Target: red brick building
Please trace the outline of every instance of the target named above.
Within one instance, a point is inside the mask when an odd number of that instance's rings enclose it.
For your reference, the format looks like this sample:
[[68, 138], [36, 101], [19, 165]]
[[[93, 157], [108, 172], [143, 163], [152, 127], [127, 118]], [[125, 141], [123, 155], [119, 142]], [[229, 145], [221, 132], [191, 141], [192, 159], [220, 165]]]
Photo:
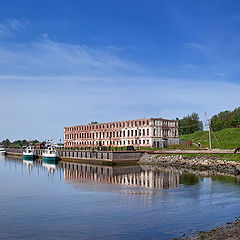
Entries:
[[80, 147], [103, 146], [120, 147], [124, 146], [147, 147], [161, 147], [166, 144], [178, 144], [178, 122], [175, 120], [170, 120], [158, 118], [148, 118], [146, 119], [142, 119], [123, 121], [117, 122], [101, 123], [97, 123], [85, 125], [81, 125], [68, 127], [64, 127], [64, 147]]

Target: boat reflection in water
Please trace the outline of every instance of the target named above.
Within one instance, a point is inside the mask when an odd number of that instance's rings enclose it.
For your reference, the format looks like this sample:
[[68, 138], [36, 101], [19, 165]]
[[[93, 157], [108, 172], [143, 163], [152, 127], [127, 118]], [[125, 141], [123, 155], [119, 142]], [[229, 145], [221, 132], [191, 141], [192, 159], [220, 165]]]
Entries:
[[25, 164], [30, 171], [33, 167], [34, 165], [34, 162], [31, 160], [23, 160], [23, 164]]
[[54, 174], [57, 169], [58, 166], [56, 165], [58, 165], [57, 162], [53, 162], [53, 163], [48, 161], [44, 161], [46, 160], [42, 161], [42, 165], [48, 172], [48, 173], [52, 175], [53, 174]]
[[91, 165], [87, 164], [69, 163], [61, 163], [64, 170], [64, 178], [66, 182], [75, 186], [76, 188], [76, 184], [94, 182], [108, 184], [113, 184], [129, 186], [145, 188], [150, 189], [166, 189], [175, 188], [179, 186], [180, 182], [180, 173], [172, 169], [163, 168], [157, 171], [154, 171], [148, 168], [148, 166], [142, 166], [138, 165], [134, 166], [119, 167], [103, 166]]

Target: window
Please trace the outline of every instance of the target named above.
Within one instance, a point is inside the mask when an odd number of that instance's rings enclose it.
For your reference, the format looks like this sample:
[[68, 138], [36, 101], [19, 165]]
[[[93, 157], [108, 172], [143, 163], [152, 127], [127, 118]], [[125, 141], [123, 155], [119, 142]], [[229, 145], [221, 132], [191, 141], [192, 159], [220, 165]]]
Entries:
[[149, 135], [149, 129], [147, 129], [147, 135]]

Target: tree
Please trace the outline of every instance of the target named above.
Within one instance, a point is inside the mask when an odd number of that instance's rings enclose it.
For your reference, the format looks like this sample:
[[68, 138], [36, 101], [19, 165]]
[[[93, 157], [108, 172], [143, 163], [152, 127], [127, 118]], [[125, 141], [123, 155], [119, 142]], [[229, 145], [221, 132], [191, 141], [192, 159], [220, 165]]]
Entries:
[[182, 119], [179, 120], [177, 119], [179, 123], [179, 134], [181, 135], [190, 134], [200, 130], [203, 130], [203, 125], [202, 121], [199, 120], [199, 115], [196, 113], [192, 113], [192, 114], [187, 116]]
[[218, 131], [227, 128], [236, 127], [240, 125], [240, 106], [232, 111], [224, 111], [219, 113], [215, 115], [211, 118], [211, 127], [214, 131]]
[[98, 124], [98, 122], [96, 121], [91, 121], [90, 124]]
[[4, 140], [2, 141], [2, 145], [5, 147], [9, 147], [11, 145], [11, 141], [10, 143], [9, 139]]

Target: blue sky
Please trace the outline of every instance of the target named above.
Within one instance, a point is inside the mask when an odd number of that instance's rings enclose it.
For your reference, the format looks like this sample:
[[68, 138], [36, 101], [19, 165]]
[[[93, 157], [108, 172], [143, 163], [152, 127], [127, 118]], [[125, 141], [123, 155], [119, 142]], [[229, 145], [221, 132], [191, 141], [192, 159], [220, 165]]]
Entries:
[[203, 120], [205, 110], [209, 117], [220, 111], [239, 107], [240, 79], [240, 2], [228, 0], [195, 1], [127, 0], [53, 0], [49, 1], [11, 0], [0, 0], [0, 98], [1, 104], [0, 127], [0, 140], [7, 138], [11, 140], [22, 139], [52, 139], [56, 141], [63, 138], [63, 127], [78, 124], [85, 124], [93, 120], [101, 122], [123, 120], [147, 117], [179, 118], [197, 111]]

